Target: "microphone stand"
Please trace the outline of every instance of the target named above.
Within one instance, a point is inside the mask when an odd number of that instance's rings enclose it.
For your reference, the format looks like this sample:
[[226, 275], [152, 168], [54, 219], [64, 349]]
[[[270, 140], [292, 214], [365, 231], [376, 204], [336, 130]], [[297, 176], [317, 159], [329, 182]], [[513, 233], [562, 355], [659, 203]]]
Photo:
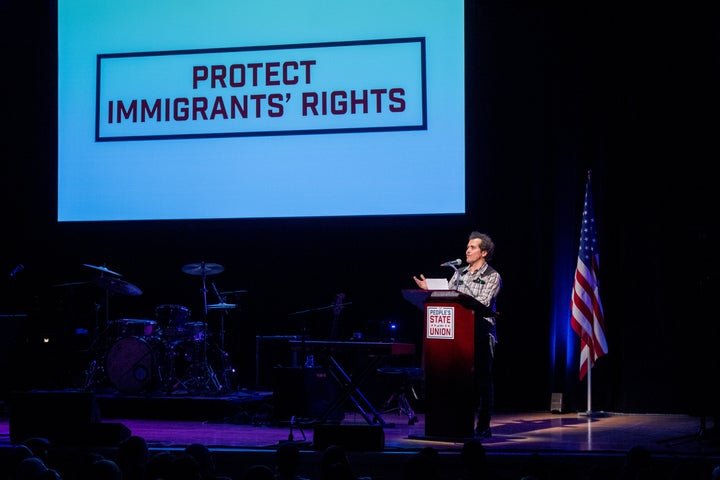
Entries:
[[455, 286], [454, 290], [455, 288], [456, 292], [459, 288], [460, 280], [460, 276], [461, 276], [457, 267], [453, 265], [452, 268], [454, 269], [456, 277]]
[[450, 264], [446, 266], [448, 266], [452, 267], [454, 271], [455, 275], [455, 280], [454, 284], [453, 289], [457, 291], [459, 287], [460, 278], [460, 274], [458, 269], [456, 265], [452, 264]]
[[[302, 315], [313, 312], [321, 311], [331, 309], [338, 309], [353, 303], [351, 302], [338, 303], [340, 302], [334, 304], [326, 306], [314, 308], [293, 312], [289, 314], [289, 316]], [[303, 362], [303, 368], [307, 362], [308, 352], [305, 342], [306, 341], [307, 325], [306, 317], [303, 317], [302, 331], [301, 340], [301, 350], [305, 357], [305, 362]], [[341, 300], [344, 296], [342, 298], [338, 296], [336, 299], [340, 299]]]

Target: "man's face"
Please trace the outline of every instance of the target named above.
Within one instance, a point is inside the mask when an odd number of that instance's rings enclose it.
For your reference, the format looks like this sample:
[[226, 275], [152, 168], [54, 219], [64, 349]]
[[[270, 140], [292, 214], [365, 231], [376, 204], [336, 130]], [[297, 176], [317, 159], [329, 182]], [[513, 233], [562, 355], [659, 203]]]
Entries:
[[466, 261], [468, 264], [472, 264], [476, 262], [485, 256], [486, 252], [481, 249], [481, 239], [470, 239], [467, 245], [466, 252]]

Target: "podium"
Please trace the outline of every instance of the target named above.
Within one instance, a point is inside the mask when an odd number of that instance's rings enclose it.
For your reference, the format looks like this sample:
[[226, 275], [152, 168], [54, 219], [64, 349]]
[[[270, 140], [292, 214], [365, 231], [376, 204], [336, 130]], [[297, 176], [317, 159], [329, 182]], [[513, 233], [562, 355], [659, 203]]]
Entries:
[[425, 434], [424, 439], [443, 441], [462, 441], [473, 437], [476, 406], [473, 396], [473, 385], [475, 354], [475, 337], [481, 329], [476, 322], [485, 321], [483, 317], [496, 316], [493, 311], [473, 298], [463, 293], [452, 290], [403, 290], [403, 297], [424, 312], [423, 353], [422, 361], [425, 378]]

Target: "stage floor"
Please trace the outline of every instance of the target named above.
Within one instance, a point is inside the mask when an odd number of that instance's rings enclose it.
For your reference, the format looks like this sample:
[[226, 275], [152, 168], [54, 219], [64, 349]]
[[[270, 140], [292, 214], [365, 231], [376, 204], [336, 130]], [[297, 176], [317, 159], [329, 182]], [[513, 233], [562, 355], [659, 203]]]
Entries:
[[[665, 415], [606, 413], [602, 416], [590, 416], [574, 413], [554, 414], [547, 412], [496, 413], [492, 422], [492, 437], [482, 440], [487, 449], [494, 452], [568, 452], [572, 453], [623, 454], [635, 446], [641, 446], [658, 454], [694, 455], [720, 457], [720, 444], [699, 435], [699, 418], [682, 415]], [[235, 424], [231, 418], [226, 424], [217, 419], [204, 420], [106, 419], [111, 422], [120, 422], [129, 428], [132, 434], [144, 437], [152, 448], [181, 448], [191, 443], [201, 443], [214, 448], [274, 448], [281, 442], [290, 440], [307, 442], [309, 449], [312, 445], [315, 425], [297, 425], [291, 429], [289, 422], [283, 425], [263, 424]], [[382, 415], [388, 426], [380, 427], [384, 433], [384, 450], [405, 451], [416, 451], [428, 446], [441, 450], [461, 450], [463, 439], [442, 441], [417, 439], [424, 436], [424, 414], [417, 414], [418, 422], [409, 426], [407, 417], [394, 413]], [[339, 425], [372, 427], [357, 412], [349, 411]], [[0, 434], [6, 434], [7, 424], [0, 424]]]
[[[247, 392], [227, 398], [159, 398], [97, 397], [102, 415], [100, 423], [122, 424], [134, 435], [144, 437], [152, 452], [180, 450], [192, 443], [205, 444], [215, 453], [219, 468], [239, 480], [243, 469], [254, 463], [272, 463], [272, 454], [279, 444], [292, 440], [301, 446], [309, 476], [324, 444], [348, 442], [357, 473], [389, 479], [400, 478], [400, 467], [408, 457], [427, 446], [438, 450], [448, 473], [456, 474], [463, 440], [437, 441], [424, 439], [424, 415], [417, 412], [417, 422], [410, 422], [407, 416], [396, 411], [382, 412], [382, 418], [386, 425], [369, 424], [357, 409], [349, 409], [337, 424], [345, 432], [336, 438], [324, 436], [321, 445], [316, 440], [316, 430], [327, 426], [295, 423], [291, 428], [290, 421], [277, 421], [272, 418], [272, 394], [268, 392]], [[597, 411], [594, 415], [572, 413], [530, 412], [497, 412], [492, 419], [492, 437], [482, 441], [491, 464], [496, 468], [495, 478], [514, 478], [518, 468], [534, 454], [538, 454], [552, 464], [562, 464], [563, 468], [584, 469], [597, 462], [617, 470], [631, 447], [643, 446], [660, 462], [673, 466], [684, 460], [708, 475], [711, 467], [720, 465], [720, 441], [707, 435], [703, 427], [714, 427], [713, 421], [687, 415], [635, 414]], [[9, 417], [0, 420], [0, 447], [12, 447]], [[86, 445], [70, 447], [112, 452], [114, 447]]]

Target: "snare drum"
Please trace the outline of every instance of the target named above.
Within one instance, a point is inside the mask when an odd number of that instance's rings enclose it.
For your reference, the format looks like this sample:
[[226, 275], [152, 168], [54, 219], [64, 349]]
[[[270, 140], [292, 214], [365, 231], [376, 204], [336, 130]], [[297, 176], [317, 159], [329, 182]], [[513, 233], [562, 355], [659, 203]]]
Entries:
[[146, 319], [120, 319], [116, 321], [118, 336], [122, 338], [129, 337], [148, 337], [153, 335], [157, 335], [157, 322]]
[[162, 328], [181, 328], [190, 318], [190, 310], [186, 307], [180, 305], [166, 304], [157, 306], [155, 310], [156, 318], [157, 321]]

